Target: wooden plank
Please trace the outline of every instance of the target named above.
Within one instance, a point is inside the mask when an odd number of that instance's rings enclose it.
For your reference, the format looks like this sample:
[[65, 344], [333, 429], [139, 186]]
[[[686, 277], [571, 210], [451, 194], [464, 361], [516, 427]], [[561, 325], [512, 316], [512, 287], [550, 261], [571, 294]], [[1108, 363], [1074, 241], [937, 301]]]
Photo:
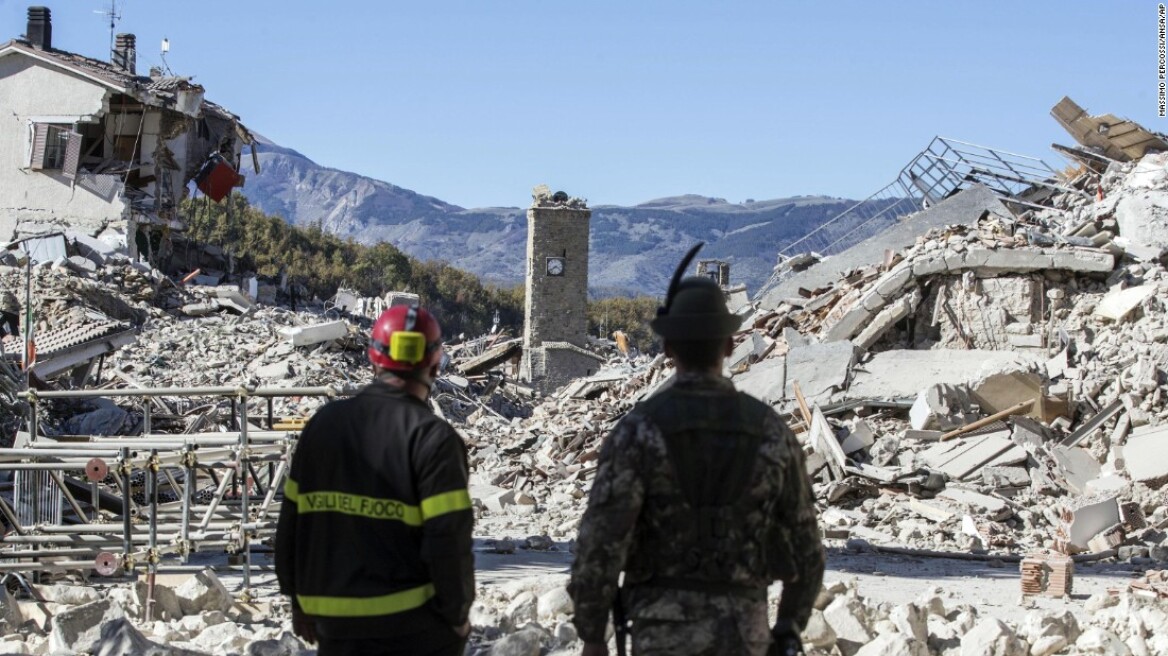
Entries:
[[836, 480], [842, 480], [847, 460], [841, 446], [836, 438], [832, 429], [819, 407], [815, 406], [813, 410], [813, 414], [811, 426], [810, 441], [812, 448], [826, 455], [829, 469]]
[[941, 436], [940, 440], [942, 442], [977, 429], [1012, 415], [1017, 414], [1027, 409], [1035, 403], [1035, 399], [1030, 399], [985, 418], [976, 421]]

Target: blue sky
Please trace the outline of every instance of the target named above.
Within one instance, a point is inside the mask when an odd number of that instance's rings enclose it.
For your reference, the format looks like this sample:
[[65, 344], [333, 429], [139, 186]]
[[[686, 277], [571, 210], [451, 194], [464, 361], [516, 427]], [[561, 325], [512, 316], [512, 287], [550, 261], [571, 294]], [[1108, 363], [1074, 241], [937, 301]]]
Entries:
[[[1050, 107], [1066, 94], [1093, 113], [1116, 113], [1163, 132], [1168, 126], [1157, 114], [1157, 3], [1141, 1], [820, 2], [645, 0], [543, 1], [241, 0], [123, 0], [118, 31], [137, 34], [140, 71], [160, 63], [159, 42], [169, 37], [171, 70], [205, 85], [209, 97], [239, 114], [249, 127], [326, 165], [357, 172], [467, 207], [528, 205], [531, 186], [543, 182], [598, 204], [631, 204], [689, 192], [739, 201], [810, 194], [863, 198], [886, 184], [936, 134], [1060, 162], [1048, 146], [1073, 141], [1049, 115]], [[107, 0], [37, 0], [53, 9], [54, 46], [103, 59], [108, 52]], [[0, 0], [0, 41], [24, 33], [28, 1]]]

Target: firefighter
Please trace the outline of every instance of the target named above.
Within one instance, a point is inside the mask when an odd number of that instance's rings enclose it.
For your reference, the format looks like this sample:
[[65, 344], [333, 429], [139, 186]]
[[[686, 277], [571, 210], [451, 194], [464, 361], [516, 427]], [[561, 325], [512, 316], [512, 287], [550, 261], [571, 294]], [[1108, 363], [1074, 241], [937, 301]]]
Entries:
[[294, 633], [311, 642], [319, 642], [319, 655], [462, 654], [469, 630], [468, 616], [474, 593], [471, 507], [466, 449], [456, 431], [426, 404], [442, 358], [440, 324], [428, 311], [416, 306], [396, 306], [383, 312], [373, 326], [368, 354], [375, 380], [353, 397], [325, 404], [307, 424], [296, 447], [285, 489], [276, 540], [276, 569], [281, 591], [292, 599]]
[[[637, 405], [617, 424], [604, 443], [585, 515], [580, 526], [569, 591], [575, 604], [575, 622], [586, 656], [606, 654], [606, 623], [612, 608], [620, 654], [630, 621], [634, 655], [801, 654], [800, 631], [808, 620], [823, 577], [825, 559], [803, 453], [793, 433], [771, 407], [736, 389], [721, 373], [742, 318], [729, 313], [719, 284], [706, 277], [681, 278], [700, 245], [689, 252], [674, 275], [664, 304], [651, 324], [677, 368], [673, 385]], [[767, 588], [775, 578], [785, 582], [774, 628], [767, 624]], [[618, 578], [624, 571], [623, 588], [618, 589]]]

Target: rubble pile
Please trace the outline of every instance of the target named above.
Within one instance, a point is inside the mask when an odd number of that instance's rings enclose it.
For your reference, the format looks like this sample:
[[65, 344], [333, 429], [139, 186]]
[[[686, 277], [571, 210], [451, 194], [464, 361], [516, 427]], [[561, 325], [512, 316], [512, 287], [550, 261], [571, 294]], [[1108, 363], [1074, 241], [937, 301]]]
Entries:
[[[309, 648], [288, 630], [290, 608], [286, 600], [278, 595], [246, 602], [235, 601], [227, 588], [210, 569], [193, 575], [174, 577], [174, 585], [158, 582], [151, 591], [145, 583], [83, 587], [61, 584], [28, 584], [26, 599], [15, 599], [8, 589], [0, 587], [0, 654], [92, 653], [97, 654], [152, 654], [174, 656], [194, 656], [231, 653], [270, 656], [294, 656]], [[152, 618], [146, 612], [148, 598], [152, 608]]]
[[[925, 587], [912, 602], [894, 604], [865, 598], [853, 581], [828, 581], [822, 588], [803, 636], [807, 654], [869, 656], [944, 654], [948, 655], [987, 654], [1045, 656], [1053, 654], [1155, 654], [1168, 652], [1168, 613], [1148, 590], [1162, 584], [1161, 572], [1151, 571], [1144, 582], [1134, 581], [1128, 591], [1096, 594], [1085, 600], [1081, 616], [1066, 610], [1030, 606], [1007, 621], [996, 617], [938, 587]], [[29, 584], [27, 599], [17, 599], [5, 589], [0, 589], [0, 652], [10, 654], [85, 653], [106, 654], [168, 654], [178, 656], [227, 653], [270, 656], [291, 656], [312, 652], [288, 630], [290, 608], [286, 599], [274, 593], [247, 601], [236, 601], [211, 569], [155, 584], [152, 593], [144, 582], [88, 587], [57, 584]], [[566, 654], [579, 652], [580, 643], [571, 622], [572, 602], [566, 591], [566, 574], [517, 580], [481, 590], [471, 610], [472, 636], [468, 654]], [[777, 611], [777, 594], [771, 594], [771, 615]], [[147, 598], [152, 606], [153, 618], [147, 618]]]
[[[1137, 163], [1114, 164], [1103, 177], [1082, 174], [1044, 208], [1006, 214], [979, 212], [962, 224], [931, 230], [906, 249], [889, 254], [883, 263], [850, 271], [834, 284], [769, 307], [755, 307], [726, 366], [738, 386], [786, 411], [805, 449], [828, 542], [862, 554], [876, 551], [985, 559], [991, 562], [1046, 561], [1047, 575], [1018, 582], [1018, 593], [1060, 595], [1070, 591], [1069, 555], [1082, 563], [1111, 558], [1142, 566], [1168, 561], [1168, 513], [1163, 483], [1168, 481], [1167, 449], [1168, 281], [1164, 242], [1146, 249], [1127, 238], [1113, 210], [1147, 194], [1168, 199], [1168, 157], [1153, 154]], [[480, 487], [480, 521], [502, 516], [501, 532], [533, 527], [552, 537], [569, 537], [581, 512], [602, 437], [630, 406], [670, 376], [669, 364], [634, 364], [625, 381], [594, 388], [583, 380], [549, 398], [525, 421], [473, 415], [466, 425]], [[1084, 644], [1043, 642], [1037, 653], [1092, 653], [1148, 632], [1111, 627], [1089, 632]], [[988, 641], [1024, 641], [1038, 647], [1019, 627], [987, 628]], [[976, 625], [972, 615], [969, 625], [939, 631], [933, 642], [955, 639]], [[919, 653], [881, 642], [877, 653]], [[1103, 199], [1082, 193], [1102, 187]]]
[[[1084, 168], [1045, 192], [1002, 201], [985, 187], [970, 187], [925, 209], [934, 216], [912, 244], [888, 247], [881, 262], [858, 264], [831, 282], [745, 302], [735, 287], [735, 309], [746, 318], [725, 371], [739, 387], [783, 412], [803, 447], [827, 545], [847, 555], [887, 553], [1017, 564], [1016, 591], [1029, 613], [1009, 622], [932, 590], [907, 605], [872, 601], [842, 582], [826, 586], [804, 637], [812, 654], [1146, 654], [1167, 652], [1168, 542], [1168, 191], [1168, 155], [1148, 154], [1137, 160]], [[417, 299], [405, 293], [363, 300], [349, 291], [294, 311], [264, 303], [276, 296], [272, 287], [186, 284], [108, 252], [98, 258], [75, 255], [28, 268], [10, 260], [0, 268], [3, 289], [33, 288], [38, 371], [56, 388], [324, 387], [343, 395], [368, 382], [368, 321], [385, 307]], [[567, 564], [605, 436], [633, 405], [669, 383], [673, 372], [668, 360], [604, 346], [606, 367], [545, 397], [513, 379], [522, 340], [494, 333], [447, 347], [452, 359], [433, 389], [432, 404], [466, 438], [479, 551], [522, 571], [533, 557], [546, 558], [544, 573], [481, 585], [473, 612], [472, 653], [515, 654], [570, 653], [579, 649], [562, 573], [546, 573]], [[287, 603], [266, 585], [257, 604], [234, 603], [213, 574], [203, 573], [179, 585], [156, 587], [157, 617], [145, 618], [143, 584], [95, 588], [39, 586], [17, 600], [0, 588], [0, 652], [35, 653], [66, 651], [190, 653], [294, 654], [305, 647], [288, 634]], [[146, 429], [145, 401], [44, 401], [43, 435], [136, 435]], [[232, 399], [176, 396], [155, 398], [152, 428], [161, 432], [231, 431]], [[1040, 607], [1036, 599], [1068, 601], [1077, 566], [1104, 560], [1123, 563], [1142, 576], [1087, 601], [1082, 614]], [[0, 364], [0, 416], [6, 437], [22, 429], [22, 341], [8, 336]], [[328, 398], [304, 395], [254, 401], [258, 424], [298, 426]]]

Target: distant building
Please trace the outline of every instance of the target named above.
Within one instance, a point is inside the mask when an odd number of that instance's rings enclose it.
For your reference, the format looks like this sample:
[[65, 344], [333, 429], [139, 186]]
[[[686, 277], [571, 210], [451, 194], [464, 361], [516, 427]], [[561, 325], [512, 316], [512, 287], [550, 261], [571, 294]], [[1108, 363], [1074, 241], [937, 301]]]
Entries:
[[235, 115], [204, 98], [204, 88], [184, 77], [166, 76], [154, 68], [147, 77], [136, 74], [136, 38], [131, 34], [118, 34], [110, 63], [53, 48], [50, 9], [43, 7], [29, 8], [27, 35], [0, 45], [0, 242], [56, 232], [83, 233], [124, 249], [128, 255], [158, 262], [169, 254], [171, 232], [186, 227], [178, 212], [179, 202], [188, 195], [188, 184], [197, 178], [201, 189], [213, 198], [221, 198], [244, 181], [239, 174], [241, 149], [253, 139]]

